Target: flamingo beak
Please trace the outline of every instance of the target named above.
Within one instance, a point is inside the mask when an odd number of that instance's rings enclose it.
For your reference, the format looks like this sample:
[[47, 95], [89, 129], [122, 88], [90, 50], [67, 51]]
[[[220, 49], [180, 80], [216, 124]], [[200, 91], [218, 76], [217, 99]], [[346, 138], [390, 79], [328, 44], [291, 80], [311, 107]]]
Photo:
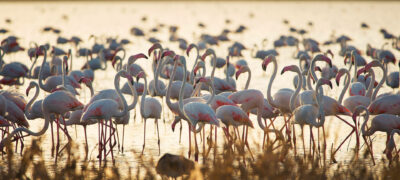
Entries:
[[26, 96], [30, 95], [29, 94], [29, 92], [31, 88], [30, 85], [26, 90]]
[[366, 72], [366, 68], [364, 67], [360, 69], [357, 71], [357, 77], [361, 74]]
[[172, 51], [167, 51], [163, 53], [161, 57], [162, 58], [166, 57], [164, 56], [174, 57], [175, 55], [176, 54]]
[[287, 66], [283, 68], [281, 72], [281, 75], [287, 71], [290, 71], [292, 69], [291, 66]]
[[316, 71], [322, 72], [321, 68], [318, 66], [317, 66], [313, 69]]
[[328, 63], [330, 68], [332, 68], [332, 63], [330, 58], [325, 56], [323, 56], [323, 60], [327, 62]]
[[340, 79], [343, 73], [340, 73], [340, 71], [337, 75], [335, 80], [336, 80], [337, 87], [338, 85], [339, 87]]
[[153, 44], [153, 45], [150, 49], [149, 47], [148, 54], [149, 57], [153, 51], [158, 48], [161, 48], [161, 45], [158, 43], [157, 43]]
[[332, 90], [332, 84], [329, 80], [325, 79], [321, 79], [323, 85], [324, 84], [329, 85]]
[[191, 44], [187, 47], [186, 52], [187, 55], [188, 57], [191, 50], [194, 46], [194, 44]]
[[134, 56], [135, 59], [143, 58], [148, 59], [148, 58], [145, 54], [141, 53]]
[[115, 70], [115, 66], [116, 60], [115, 58], [112, 62], [112, 66]]
[[204, 61], [205, 61], [205, 59], [209, 54], [206, 52], [201, 56], [201, 60]]
[[266, 70], [266, 68], [271, 61], [272, 59], [270, 56], [266, 58], [262, 64], [262, 68], [265, 72]]
[[199, 68], [199, 66], [196, 66], [193, 72], [195, 76], [196, 74], [197, 76], [197, 72]]
[[332, 58], [334, 58], [334, 54], [333, 53], [329, 48], [327, 52], [328, 53], [330, 54]]
[[237, 80], [240, 74], [241, 74], [241, 70], [238, 70], [235, 74], [235, 79]]

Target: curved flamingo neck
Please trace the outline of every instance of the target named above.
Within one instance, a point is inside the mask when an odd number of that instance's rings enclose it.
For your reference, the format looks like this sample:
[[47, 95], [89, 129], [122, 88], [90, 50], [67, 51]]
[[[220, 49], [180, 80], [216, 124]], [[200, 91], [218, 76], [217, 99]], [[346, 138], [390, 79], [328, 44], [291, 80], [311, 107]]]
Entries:
[[39, 77], [39, 87], [45, 91], [49, 92], [50, 91], [48, 87], [44, 85], [43, 80], [43, 75], [42, 77], [44, 69], [44, 68], [47, 58], [47, 51], [44, 47], [43, 49], [44, 53], [44, 56], [42, 64], [40, 68]]
[[[147, 88], [144, 88], [144, 90], [141, 97], [141, 105], [140, 112], [142, 116], [142, 117], [147, 118], [145, 114], [145, 101], [146, 97], [145, 97], [147, 93]], [[146, 76], [143, 77], [144, 81], [144, 87], [147, 87], [147, 80]]]
[[103, 62], [104, 66], [105, 67], [101, 67], [101, 70], [106, 70], [107, 68], [107, 61], [105, 59], [104, 55], [104, 51], [105, 50], [101, 49], [98, 56], [99, 56], [100, 64], [102, 64]]
[[[166, 90], [167, 89], [160, 89], [159, 82], [159, 78], [161, 71], [167, 62], [166, 60], [159, 59], [161, 60], [158, 63], [158, 67], [156, 69], [154, 80], [155, 83], [154, 84], [155, 88], [154, 88], [157, 95], [164, 94]], [[175, 67], [174, 65], [174, 69], [176, 69]], [[171, 77], [170, 78], [171, 80]]]
[[11, 138], [16, 134], [22, 131], [28, 133], [29, 135], [36, 136], [40, 136], [44, 134], [47, 130], [49, 126], [49, 123], [51, 119], [50, 117], [50, 113], [47, 110], [47, 106], [42, 104], [43, 113], [45, 121], [44, 123], [44, 127], [38, 132], [34, 132], [26, 128], [22, 127], [17, 128], [13, 131], [5, 138], [0, 142], [0, 149], [10, 142]]
[[122, 111], [117, 113], [117, 114], [114, 115], [114, 117], [121, 117], [126, 115], [127, 113], [127, 105], [128, 107], [126, 100], [122, 94], [120, 88], [119, 81], [120, 83], [120, 78], [123, 72], [124, 71], [119, 71], [116, 75], [114, 79], [114, 85], [116, 90], [119, 97], [122, 101], [123, 103], [123, 107]]
[[[171, 89], [173, 80], [175, 77], [176, 71], [178, 64], [178, 63], [179, 62], [175, 61], [171, 77], [170, 77], [167, 89], [166, 98], [166, 103], [169, 108], [173, 111], [175, 110], [170, 99]], [[157, 84], [157, 82], [155, 83]], [[155, 86], [157, 87], [157, 85]]]
[[302, 82], [303, 84], [303, 80], [300, 70], [297, 68], [295, 68], [295, 73], [296, 71], [299, 80], [299, 84], [296, 89], [294, 93], [294, 95], [293, 93], [290, 99], [290, 110], [293, 112], [295, 108], [295, 101], [302, 87], [301, 86]]
[[274, 66], [273, 72], [268, 85], [267, 92], [267, 99], [271, 105], [272, 106], [276, 108], [277, 108], [277, 105], [275, 104], [271, 95], [271, 91], [273, 82], [276, 76], [277, 70], [277, 63], [275, 58], [273, 56], [272, 61], [272, 62]]
[[248, 72], [248, 76], [245, 86], [245, 88], [243, 89], [247, 90], [249, 86], [251, 79], [251, 71], [247, 66], [244, 71], [247, 72]]
[[[184, 110], [183, 105], [183, 101], [184, 87], [186, 82], [186, 78], [184, 78], [183, 77], [183, 82], [182, 82], [179, 94], [179, 98], [178, 102], [179, 108], [182, 113], [185, 117], [187, 119], [189, 119]], [[186, 76], [186, 63], [183, 63], [183, 67], [184, 69], [183, 73], [184, 77]]]
[[[28, 72], [28, 77], [31, 78], [32, 78], [32, 72], [33, 68], [37, 61], [38, 57], [39, 56], [35, 56], [35, 58]], [[1, 70], [1, 66], [0, 68]]]
[[[364, 121], [361, 127], [361, 131], [363, 136], [369, 136], [373, 134], [374, 133], [368, 130], [367, 132], [366, 127], [367, 123], [369, 119], [369, 112], [367, 108], [363, 106], [358, 106], [355, 111], [354, 114], [359, 114], [363, 111], [365, 111], [366, 114], [364, 116]], [[353, 117], [354, 119], [354, 116]]]
[[199, 50], [197, 46], [193, 46], [196, 50], [196, 58], [193, 65], [190, 75], [190, 79], [189, 79], [191, 84], [195, 83], [194, 82], [194, 70], [196, 66], [200, 56], [199, 55]]
[[348, 70], [345, 70], [346, 77], [345, 80], [345, 85], [341, 92], [340, 96], [339, 97], [338, 103], [341, 105], [345, 94], [350, 84], [350, 74]]
[[37, 98], [39, 94], [39, 87], [37, 83], [35, 82], [33, 82], [36, 90], [35, 89], [35, 93], [33, 97], [28, 103], [25, 107], [24, 112], [26, 117], [30, 118], [31, 116], [32, 118], [32, 113], [28, 110], [32, 107], [31, 106], [33, 103]]
[[373, 70], [371, 69], [370, 68], [369, 73], [371, 77], [370, 84], [369, 84], [367, 92], [365, 96], [369, 98], [373, 97], [372, 96], [373, 88], [374, 88], [375, 78], [375, 74]]
[[317, 84], [316, 91], [317, 97], [317, 101], [319, 109], [319, 110], [318, 114], [319, 112], [320, 121], [318, 123], [314, 122], [313, 121], [314, 126], [318, 127], [323, 126], [324, 122], [325, 122], [325, 118], [324, 105], [322, 103], [322, 99], [324, 95], [323, 96], [322, 88], [320, 88], [321, 84]]
[[[384, 68], [382, 64], [381, 65], [380, 62], [378, 66], [382, 69], [383, 73], [383, 76], [377, 87], [375, 89], [372, 96], [371, 101], [374, 101], [376, 98], [378, 92], [385, 82], [387, 78], [387, 72], [385, 68]], [[370, 82], [373, 83], [375, 82]]]

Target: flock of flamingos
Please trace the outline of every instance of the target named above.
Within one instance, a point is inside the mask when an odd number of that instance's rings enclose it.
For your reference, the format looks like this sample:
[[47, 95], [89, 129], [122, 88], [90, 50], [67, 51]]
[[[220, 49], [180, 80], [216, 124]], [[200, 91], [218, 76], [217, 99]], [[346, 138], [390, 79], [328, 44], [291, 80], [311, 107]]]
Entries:
[[[129, 123], [131, 110], [140, 109], [140, 115], [144, 121], [144, 134], [146, 134], [146, 120], [155, 119], [157, 130], [159, 153], [160, 151], [160, 137], [158, 133], [158, 122], [162, 117], [162, 113], [172, 112], [175, 118], [171, 125], [173, 131], [177, 123], [187, 122], [189, 129], [189, 148], [194, 138], [195, 149], [194, 157], [197, 162], [199, 153], [196, 133], [204, 133], [205, 126], [210, 126], [210, 148], [216, 146], [218, 130], [222, 130], [228, 143], [238, 139], [244, 148], [251, 152], [247, 138], [248, 128], [258, 129], [254, 123], [264, 132], [263, 145], [269, 133], [274, 133], [277, 138], [291, 145], [296, 153], [297, 137], [296, 128], [300, 127], [304, 152], [306, 154], [303, 132], [304, 125], [308, 125], [310, 129], [310, 149], [315, 149], [315, 139], [311, 128], [321, 128], [325, 139], [324, 123], [326, 116], [334, 116], [353, 129], [332, 153], [332, 160], [334, 155], [353, 134], [356, 140], [356, 150], [360, 149], [360, 136], [362, 137], [374, 163], [372, 142], [369, 137], [378, 131], [387, 133], [385, 153], [388, 159], [392, 159], [395, 147], [394, 134], [400, 133], [400, 91], [382, 94], [378, 91], [385, 85], [394, 89], [399, 87], [399, 72], [388, 72], [388, 67], [393, 63], [397, 67], [395, 55], [390, 50], [400, 50], [400, 39], [382, 29], [383, 36], [392, 43], [392, 48], [376, 48], [368, 44], [366, 52], [349, 44], [350, 38], [345, 35], [323, 44], [340, 45], [340, 51], [336, 53], [329, 50], [325, 52], [320, 50], [320, 43], [313, 39], [304, 37], [306, 32], [297, 30], [302, 38], [298, 39], [293, 36], [282, 36], [274, 42], [274, 49], [264, 50], [253, 49], [252, 57], [260, 60], [260, 67], [270, 75], [265, 97], [262, 91], [248, 87], [251, 80], [251, 71], [245, 60], [239, 58], [247, 48], [239, 42], [234, 42], [229, 48], [229, 54], [216, 54], [211, 47], [221, 41], [228, 41], [229, 31], [224, 31], [220, 36], [202, 35], [201, 42], [190, 44], [175, 35], [176, 28], [171, 27], [171, 41], [179, 42], [182, 54], [164, 47], [154, 38], [148, 39], [154, 44], [145, 52], [131, 55], [125, 59], [124, 46], [130, 41], [123, 39], [107, 38], [107, 44], [94, 43], [90, 48], [77, 48], [75, 53], [71, 50], [66, 51], [53, 45], [34, 45], [26, 51], [20, 45], [16, 36], [9, 36], [1, 41], [0, 67], [1, 85], [10, 87], [0, 92], [0, 122], [1, 138], [0, 148], [4, 154], [4, 148], [14, 142], [16, 152], [19, 145], [22, 149], [26, 135], [41, 136], [50, 128], [52, 136], [52, 151], [57, 159], [64, 148], [60, 146], [60, 133], [67, 137], [68, 143], [72, 140], [68, 126], [79, 125], [84, 128], [86, 142], [84, 149], [88, 150], [86, 126], [98, 124], [98, 154], [99, 164], [109, 156], [114, 157], [114, 149], [117, 143], [116, 128], [118, 124], [125, 125]], [[92, 84], [100, 79], [94, 77], [94, 71], [111, 71], [107, 63], [111, 63], [116, 72], [114, 79], [114, 88], [94, 92]], [[297, 46], [292, 59], [298, 59], [298, 65], [279, 67], [280, 58], [277, 49], [285, 46]], [[281, 77], [291, 73], [296, 73], [293, 83], [295, 89], [283, 88], [273, 93], [274, 80], [279, 71]], [[332, 87], [332, 82], [345, 84], [338, 99], [325, 95], [323, 91]], [[26, 52], [30, 61], [25, 64], [18, 62], [10, 62], [8, 54]], [[89, 102], [85, 103], [77, 99], [82, 85], [90, 89], [91, 97]], [[64, 38], [60, 36], [57, 40], [57, 44], [73, 44], [76, 48], [82, 40], [78, 37]], [[44, 119], [43, 128], [36, 133], [29, 129], [29, 120]], [[237, 89], [235, 80], [242, 74], [247, 74], [248, 78], [244, 89]], [[80, 69], [71, 69], [74, 57], [85, 60], [85, 65]], [[346, 67], [340, 68], [331, 61], [332, 56], [342, 56]], [[140, 66], [142, 59], [151, 59], [152, 65], [150, 70]], [[275, 117], [283, 116], [283, 127], [274, 126]], [[25, 94], [21, 94], [15, 87], [25, 84], [29, 83]], [[132, 28], [131, 33], [136, 36], [142, 36], [143, 32], [137, 28]], [[207, 77], [206, 61], [210, 61], [212, 65], [211, 74]], [[226, 77], [216, 77], [215, 72], [218, 68], [225, 72]], [[376, 80], [376, 71], [382, 71], [382, 79]], [[132, 95], [132, 101], [128, 102], [122, 94]], [[250, 119], [250, 113], [257, 117], [257, 123]], [[188, 68], [186, 63], [193, 60], [193, 67]], [[47, 95], [42, 99], [36, 100], [40, 93]], [[120, 83], [121, 78], [128, 80], [122, 87]], [[236, 34], [247, 28], [242, 26], [237, 29]], [[58, 31], [47, 26], [44, 31]], [[144, 137], [142, 154], [145, 152], [145, 135]], [[350, 116], [352, 121], [345, 120], [343, 116]], [[155, 78], [148, 81], [149, 72]], [[326, 65], [317, 67], [317, 62]], [[191, 158], [191, 147], [187, 155]], [[35, 96], [30, 95], [33, 88]], [[37, 61], [42, 63], [35, 67]], [[360, 122], [359, 116], [365, 120]], [[316, 71], [320, 71], [319, 78]]]

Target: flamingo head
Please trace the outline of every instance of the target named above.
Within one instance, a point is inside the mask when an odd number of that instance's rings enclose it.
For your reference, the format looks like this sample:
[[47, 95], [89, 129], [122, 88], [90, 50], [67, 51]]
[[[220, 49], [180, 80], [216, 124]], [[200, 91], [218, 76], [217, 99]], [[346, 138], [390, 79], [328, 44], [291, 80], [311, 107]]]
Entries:
[[92, 82], [89, 78], [83, 77], [79, 80], [79, 83], [85, 83], [85, 85], [89, 87], [90, 85], [91, 87]]
[[367, 72], [365, 67], [361, 68], [357, 71], [357, 78], [360, 74], [365, 73]]
[[201, 55], [201, 60], [204, 61], [205, 61], [205, 58], [210, 55], [213, 54], [215, 54], [215, 51], [214, 50], [209, 48], [209, 50], [208, 48], [202, 56]]
[[332, 68], [332, 62], [330, 58], [324, 55], [320, 54], [318, 54], [314, 59], [325, 61], [327, 64], [328, 62], [329, 67]]
[[334, 54], [333, 53], [329, 48], [326, 52], [326, 53], [331, 55], [332, 58], [334, 58]]
[[322, 78], [320, 78], [317, 83], [317, 87], [323, 85], [328, 85], [332, 90], [332, 84], [330, 80]]
[[161, 58], [163, 58], [167, 56], [171, 58], [174, 58], [176, 54], [175, 53], [174, 51], [165, 51], [164, 53], [163, 51]]
[[201, 68], [204, 68], [205, 67], [204, 62], [200, 61], [199, 61], [195, 67], [193, 71], [194, 75], [196, 75], [198, 70]]
[[140, 78], [144, 78], [146, 76], [144, 72], [142, 71], [138, 73], [136, 77], [136, 81], [139, 81]]
[[141, 53], [135, 55], [133, 55], [128, 58], [128, 65], [130, 65], [136, 61], [136, 60], [141, 58], [148, 59], [148, 58], [145, 54]]
[[298, 71], [298, 67], [295, 65], [290, 65], [285, 67], [284, 67], [281, 72], [281, 74], [286, 73], [284, 72], [291, 71], [296, 72], [296, 67]]
[[153, 44], [149, 49], [148, 52], [148, 56], [150, 56], [152, 52], [156, 49], [162, 49], [162, 46], [158, 43]]
[[263, 61], [262, 66], [262, 68], [265, 72], [266, 70], [266, 68], [268, 65], [273, 59], [274, 58], [276, 58], [272, 55], [270, 55]]
[[180, 120], [179, 116], [175, 116], [175, 119], [171, 125], [172, 131], [174, 132], [176, 124], [177, 124]]
[[69, 67], [68, 66], [68, 56], [64, 56], [63, 58], [63, 62], [65, 67], [66, 72], [68, 72]]
[[340, 79], [345, 72], [346, 69], [343, 68], [339, 70], [337, 74], [335, 79], [336, 81], [337, 86], [339, 86], [340, 80]]
[[236, 71], [235, 76], [236, 80], [237, 80], [240, 74], [244, 72], [249, 70], [247, 66], [239, 66], [241, 67], [237, 70], [239, 71]]
[[200, 77], [196, 79], [194, 85], [192, 86], [197, 87], [195, 86], [199, 83], [205, 83], [207, 86], [210, 82], [210, 80], [204, 77]]
[[31, 81], [27, 89], [26, 90], [26, 96], [28, 96], [30, 91], [34, 86], [35, 88], [35, 82], [32, 81], [32, 83]]
[[194, 48], [198, 49], [196, 45], [192, 43], [187, 47], [186, 52], [187, 56], [189, 56], [190, 51]]
[[322, 72], [322, 70], [319, 66], [315, 66], [314, 71], [317, 71]]
[[365, 65], [364, 69], [365, 67], [365, 71], [369, 71], [369, 69], [371, 69], [373, 67], [381, 66], [382, 65], [378, 60], [374, 60], [372, 61], [366, 65]]

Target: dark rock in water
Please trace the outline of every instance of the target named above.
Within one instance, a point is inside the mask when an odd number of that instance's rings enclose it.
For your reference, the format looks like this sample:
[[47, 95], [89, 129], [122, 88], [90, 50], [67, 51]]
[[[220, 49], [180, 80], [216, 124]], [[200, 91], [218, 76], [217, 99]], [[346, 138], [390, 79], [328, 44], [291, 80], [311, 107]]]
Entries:
[[194, 168], [194, 162], [185, 158], [186, 157], [165, 153], [159, 160], [156, 167], [156, 171], [159, 175], [164, 176], [175, 178], [176, 178], [183, 175], [189, 175], [190, 173]]

